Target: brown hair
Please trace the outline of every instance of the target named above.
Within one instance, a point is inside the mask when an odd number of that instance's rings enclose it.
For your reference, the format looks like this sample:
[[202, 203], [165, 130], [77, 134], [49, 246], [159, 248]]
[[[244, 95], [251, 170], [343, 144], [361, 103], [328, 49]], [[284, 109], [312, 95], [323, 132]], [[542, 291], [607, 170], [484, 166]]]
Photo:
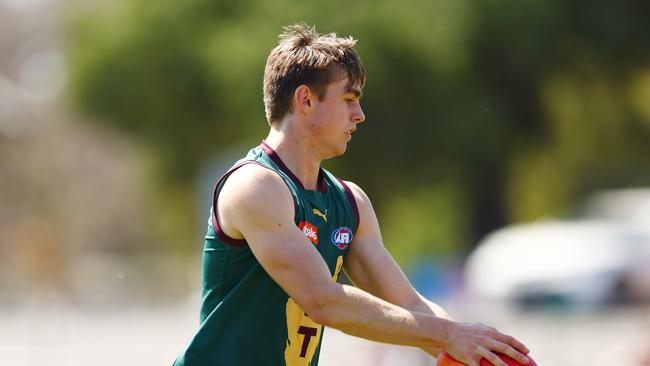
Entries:
[[318, 34], [314, 28], [301, 23], [290, 26], [284, 27], [285, 32], [279, 35], [279, 44], [271, 52], [267, 60], [264, 76], [264, 101], [267, 120], [271, 123], [281, 120], [291, 109], [291, 100], [295, 89], [301, 85], [307, 85], [317, 94], [320, 100], [324, 99], [327, 85], [333, 81], [348, 78], [348, 88], [357, 85], [363, 86], [365, 82], [365, 70], [361, 60], [353, 48], [357, 41], [351, 37], [341, 38], [334, 33], [323, 35]]

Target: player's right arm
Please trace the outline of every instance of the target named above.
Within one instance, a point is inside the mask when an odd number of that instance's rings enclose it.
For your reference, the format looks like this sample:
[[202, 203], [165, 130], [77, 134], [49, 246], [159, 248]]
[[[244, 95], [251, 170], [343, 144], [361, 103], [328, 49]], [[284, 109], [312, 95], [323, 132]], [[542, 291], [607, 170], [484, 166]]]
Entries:
[[[222, 231], [234, 238], [245, 238], [254, 255], [267, 272], [312, 319], [318, 323], [335, 328], [352, 335], [376, 341], [427, 348], [448, 349], [450, 340], [459, 339], [458, 334], [467, 331], [462, 324], [428, 314], [414, 312], [392, 304], [355, 287], [339, 284], [332, 280], [328, 267], [314, 246], [297, 227], [294, 222], [294, 203], [290, 192], [284, 181], [274, 172], [253, 163], [240, 168], [231, 175], [224, 185], [219, 195], [217, 209]], [[469, 365], [478, 365], [479, 357], [474, 360], [463, 360]], [[503, 362], [494, 364], [498, 366], [506, 366]]]

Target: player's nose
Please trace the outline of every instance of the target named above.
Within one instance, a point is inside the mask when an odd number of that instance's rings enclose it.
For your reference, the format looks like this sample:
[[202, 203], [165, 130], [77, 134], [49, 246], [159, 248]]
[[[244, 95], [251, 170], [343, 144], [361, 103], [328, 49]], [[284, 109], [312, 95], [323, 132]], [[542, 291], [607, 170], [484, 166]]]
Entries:
[[357, 108], [354, 111], [352, 120], [356, 123], [360, 123], [364, 121], [365, 121], [365, 115], [360, 105], [361, 104], [357, 104]]

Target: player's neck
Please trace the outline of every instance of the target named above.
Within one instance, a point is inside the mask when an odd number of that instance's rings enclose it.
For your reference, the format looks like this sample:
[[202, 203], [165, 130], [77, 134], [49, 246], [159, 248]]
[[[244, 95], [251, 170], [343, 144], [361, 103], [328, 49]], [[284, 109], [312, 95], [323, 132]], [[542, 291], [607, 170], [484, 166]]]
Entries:
[[286, 165], [300, 181], [303, 185], [305, 189], [316, 189], [319, 171], [322, 159], [314, 147], [309, 145], [309, 139], [298, 133], [292, 133], [289, 131], [281, 129], [272, 128], [264, 142], [275, 151]]

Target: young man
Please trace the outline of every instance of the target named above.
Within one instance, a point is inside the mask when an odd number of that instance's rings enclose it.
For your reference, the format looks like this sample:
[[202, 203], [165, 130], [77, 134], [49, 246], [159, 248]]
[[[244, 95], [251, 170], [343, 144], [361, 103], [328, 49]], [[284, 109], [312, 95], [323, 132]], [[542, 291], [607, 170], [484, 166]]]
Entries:
[[[264, 79], [264, 101], [270, 132], [260, 146], [253, 149], [221, 178], [215, 188], [203, 259], [203, 297], [200, 328], [188, 347], [175, 362], [175, 366], [221, 365], [280, 366], [317, 365], [323, 326], [330, 326], [352, 335], [378, 341], [419, 347], [433, 355], [444, 349], [457, 359], [473, 366], [483, 357], [498, 366], [506, 366], [493, 352], [502, 352], [526, 364], [526, 347], [513, 338], [481, 324], [463, 324], [451, 321], [443, 309], [423, 298], [413, 287], [383, 245], [377, 219], [368, 197], [356, 184], [342, 181], [320, 167], [324, 159], [343, 154], [357, 127], [365, 118], [360, 105], [361, 89], [365, 81], [365, 70], [353, 47], [356, 41], [351, 38], [338, 38], [336, 34], [318, 35], [313, 28], [301, 24], [287, 27], [267, 61]], [[336, 283], [342, 268], [357, 287]]]

